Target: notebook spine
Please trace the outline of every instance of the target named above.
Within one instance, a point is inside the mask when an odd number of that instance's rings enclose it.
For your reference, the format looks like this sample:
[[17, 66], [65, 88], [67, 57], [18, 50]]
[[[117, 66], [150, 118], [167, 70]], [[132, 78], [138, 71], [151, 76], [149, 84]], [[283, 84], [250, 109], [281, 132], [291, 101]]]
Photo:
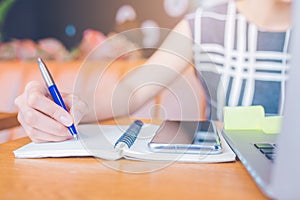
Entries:
[[139, 120], [135, 120], [116, 142], [114, 147], [116, 148], [122, 146], [126, 145], [129, 149], [132, 146], [136, 139], [143, 125], [143, 122]]

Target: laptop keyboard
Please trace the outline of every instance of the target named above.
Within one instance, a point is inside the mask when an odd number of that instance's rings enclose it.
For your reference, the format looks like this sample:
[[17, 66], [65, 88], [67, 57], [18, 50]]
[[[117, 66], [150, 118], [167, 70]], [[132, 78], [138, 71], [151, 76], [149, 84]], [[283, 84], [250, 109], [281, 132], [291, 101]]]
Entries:
[[253, 145], [270, 160], [273, 161], [275, 157], [275, 154], [276, 144], [266, 143], [257, 143]]

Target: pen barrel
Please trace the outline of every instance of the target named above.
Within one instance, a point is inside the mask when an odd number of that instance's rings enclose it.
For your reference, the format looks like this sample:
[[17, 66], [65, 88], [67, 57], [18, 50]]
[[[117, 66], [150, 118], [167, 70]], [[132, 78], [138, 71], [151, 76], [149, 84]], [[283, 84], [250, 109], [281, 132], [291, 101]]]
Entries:
[[[48, 89], [55, 103], [63, 108], [67, 111], [68, 111], [61, 96], [57, 87], [55, 86], [57, 85], [53, 85], [49, 87], [48, 88]], [[72, 125], [68, 127], [69, 130], [73, 136], [77, 134], [76, 128], [75, 127], [73, 123]]]
[[59, 92], [57, 87], [55, 86], [57, 85], [53, 85], [48, 88], [51, 95], [53, 99], [56, 104], [62, 107], [67, 111], [68, 111]]

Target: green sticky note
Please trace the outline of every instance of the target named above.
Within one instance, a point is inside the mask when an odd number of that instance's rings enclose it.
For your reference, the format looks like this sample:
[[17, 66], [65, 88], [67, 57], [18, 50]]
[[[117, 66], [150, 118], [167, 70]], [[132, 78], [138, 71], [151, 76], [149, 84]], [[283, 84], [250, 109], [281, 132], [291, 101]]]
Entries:
[[265, 118], [262, 125], [262, 129], [265, 133], [272, 134], [276, 134], [280, 132], [281, 128], [282, 118], [284, 117], [280, 116], [268, 116], [270, 117], [265, 117]]
[[238, 106], [234, 107], [225, 107], [224, 110], [224, 126], [225, 130], [261, 130], [262, 123], [264, 119], [264, 108], [261, 106]]
[[257, 105], [259, 106], [245, 106], [229, 107], [225, 107], [224, 110], [224, 126], [225, 130], [255, 130], [262, 131], [269, 134], [274, 134], [279, 133], [281, 128], [282, 116], [275, 116], [265, 117], [264, 107]]

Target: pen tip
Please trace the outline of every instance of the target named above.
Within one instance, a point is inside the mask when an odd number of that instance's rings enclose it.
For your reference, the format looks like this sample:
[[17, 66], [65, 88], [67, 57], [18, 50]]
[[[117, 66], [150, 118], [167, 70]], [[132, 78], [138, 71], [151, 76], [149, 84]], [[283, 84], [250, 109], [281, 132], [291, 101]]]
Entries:
[[77, 134], [74, 134], [73, 136], [75, 140], [78, 140]]

